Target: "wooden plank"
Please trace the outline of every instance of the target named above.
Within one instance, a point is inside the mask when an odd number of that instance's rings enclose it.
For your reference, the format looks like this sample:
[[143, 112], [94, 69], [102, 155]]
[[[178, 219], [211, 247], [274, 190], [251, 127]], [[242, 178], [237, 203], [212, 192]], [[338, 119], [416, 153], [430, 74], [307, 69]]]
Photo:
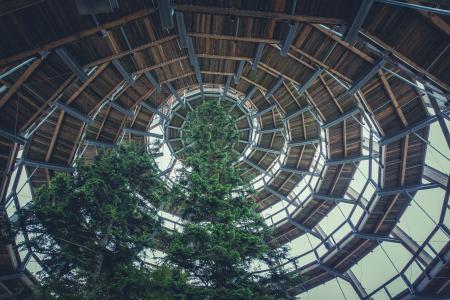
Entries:
[[[416, 10], [417, 14], [418, 13], [424, 18], [428, 21], [434, 26], [445, 33], [449, 36], [450, 36], [450, 25], [443, 19], [438, 15], [426, 11], [420, 10]], [[407, 2], [415, 4], [420, 4], [420, 2], [416, 0], [407, 0]]]
[[335, 104], [339, 110], [341, 114], [344, 112], [341, 106], [338, 102], [334, 95], [326, 83], [322, 75], [319, 75], [320, 80], [330, 96]]
[[36, 69], [41, 63], [42, 63], [43, 59], [36, 59], [23, 73], [15, 83], [11, 86], [10, 87], [7, 92], [0, 100], [0, 110], [8, 101], [17, 91], [28, 78]]
[[207, 14], [232, 15], [232, 16], [247, 17], [255, 18], [274, 19], [280, 21], [285, 21], [285, 20], [297, 22], [301, 22], [323, 24], [338, 25], [343, 24], [348, 22], [349, 20], [341, 18], [323, 17], [319, 16], [305, 15], [289, 14], [270, 11], [249, 10], [245, 9], [232, 8], [204, 6], [194, 5], [187, 5], [179, 4], [175, 6], [175, 10], [189, 12]]
[[108, 56], [88, 63], [83, 67], [91, 67], [111, 61], [129, 55], [131, 55], [140, 51], [154, 47], [160, 46], [161, 45], [167, 42], [174, 40], [178, 38], [176, 35], [171, 35], [152, 42], [147, 43], [137, 47]]
[[8, 65], [12, 63], [40, 53], [52, 50], [52, 49], [61, 47], [69, 43], [74, 42], [78, 40], [98, 33], [104, 30], [108, 30], [153, 14], [156, 10], [152, 8], [146, 8], [136, 12], [119, 18], [101, 25], [93, 27], [89, 29], [67, 36], [58, 40], [53, 41], [38, 47], [28, 50], [22, 52], [6, 58], [0, 59], [0, 66]]
[[368, 39], [384, 48], [388, 56], [392, 57], [397, 60], [403, 61], [402, 64], [410, 66], [415, 72], [420, 73], [423, 78], [423, 76], [427, 77], [436, 84], [448, 91], [450, 90], [450, 86], [441, 80], [413, 61], [405, 56], [405, 55], [399, 52], [378, 38], [374, 36], [367, 32], [364, 32]]
[[0, 16], [3, 17], [7, 15], [15, 12], [41, 3], [45, 1], [46, 0], [15, 0], [13, 1], [2, 1], [1, 5], [0, 6]]
[[408, 123], [405, 116], [402, 111], [397, 99], [392, 90], [383, 72], [380, 69], [379, 74], [379, 76], [383, 84], [385, 90], [388, 94], [392, 102], [394, 107], [397, 114], [404, 126], [404, 127], [408, 127]]
[[54, 148], [61, 128], [65, 113], [64, 111], [61, 111], [59, 114], [58, 120], [52, 136], [51, 142], [50, 142], [48, 150], [46, 154], [45, 160], [47, 163], [50, 159]]
[[343, 40], [342, 39], [342, 38], [335, 35], [323, 28], [318, 25], [312, 25], [315, 29], [320, 31], [323, 34], [331, 39], [335, 41], [366, 61], [372, 64], [375, 63], [375, 59], [370, 56], [364, 52], [352, 45]]
[[60, 86], [55, 90], [55, 91], [39, 109], [34, 113], [32, 117], [30, 117], [26, 123], [20, 128], [20, 132], [24, 132], [41, 114], [51, 103], [53, 101], [66, 89], [68, 85], [72, 83], [72, 81], [77, 77], [73, 74]]
[[5, 194], [7, 191], [10, 178], [12, 174], [12, 172], [10, 172], [12, 169], [14, 165], [20, 146], [18, 143], [15, 143], [7, 148], [10, 149], [6, 162], [7, 161], [5, 169], [0, 171], [1, 180], [0, 181], [0, 199], [4, 199]]
[[66, 102], [67, 105], [69, 105], [76, 100], [76, 99], [86, 88], [88, 86], [108, 67], [109, 63], [109, 62], [102, 65], [86, 80], [70, 97]]
[[403, 145], [402, 154], [402, 165], [400, 179], [400, 186], [403, 186], [405, 181], [405, 177], [407, 168], [408, 148], [409, 144], [409, 135], [405, 136]]

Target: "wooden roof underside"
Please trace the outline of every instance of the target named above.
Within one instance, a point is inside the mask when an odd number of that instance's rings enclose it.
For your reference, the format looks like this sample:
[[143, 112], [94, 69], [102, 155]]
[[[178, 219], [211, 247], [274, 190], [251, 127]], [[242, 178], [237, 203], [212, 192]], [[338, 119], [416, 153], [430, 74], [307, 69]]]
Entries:
[[[50, 111], [53, 103], [58, 100], [86, 115], [99, 111], [89, 127], [69, 114], [57, 109], [36, 131], [28, 144], [27, 159], [63, 165], [70, 165], [83, 138], [108, 143], [117, 143], [124, 127], [146, 131], [153, 118], [153, 113], [139, 105], [143, 101], [158, 107], [171, 96], [166, 92], [157, 92], [143, 73], [151, 70], [161, 84], [170, 83], [179, 91], [198, 88], [198, 83], [186, 50], [180, 48], [176, 30], [164, 31], [161, 26], [158, 11], [144, 0], [119, 1], [121, 8], [114, 13], [97, 16], [98, 26], [90, 16], [79, 16], [72, 1], [17, 1], [24, 5], [1, 10], [0, 27], [0, 67], [5, 69], [33, 56], [49, 51], [46, 55], [0, 81], [9, 88], [0, 94], [0, 128], [22, 134]], [[353, 97], [338, 98], [345, 90], [337, 80], [352, 84], [370, 69], [378, 58], [361, 40], [352, 46], [319, 25], [340, 26], [350, 24], [359, 7], [359, 0], [299, 2], [294, 15], [289, 14], [293, 1], [190, 1], [190, 6], [175, 0], [175, 9], [184, 12], [188, 35], [192, 37], [204, 85], [223, 86], [228, 76], [235, 74], [240, 61], [246, 61], [240, 83], [231, 87], [244, 95], [252, 85], [259, 89], [251, 98], [251, 104], [261, 111], [276, 103], [277, 109], [259, 116], [263, 129], [280, 128], [284, 116], [310, 104], [324, 122], [333, 120], [355, 108], [358, 101]], [[383, 48], [391, 59], [385, 66], [404, 77], [414, 80], [393, 62], [407, 63], [414, 72], [423, 74], [447, 92], [450, 85], [449, 34], [449, 20], [375, 2], [362, 28], [366, 41], [370, 40]], [[427, 114], [416, 89], [392, 74], [379, 71], [360, 90], [367, 112], [383, 136], [391, 136], [426, 119]], [[384, 172], [380, 183], [385, 189], [421, 183], [426, 147], [415, 134], [411, 134], [387, 145], [381, 156]], [[361, 232], [388, 235], [409, 203], [409, 199], [404, 193], [374, 198], [370, 211], [356, 225]], [[351, 158], [362, 154], [362, 128], [355, 119], [348, 119], [327, 129], [329, 159]], [[335, 271], [344, 272], [376, 246], [377, 242], [349, 235], [322, 257], [322, 262]], [[344, 163], [323, 168], [317, 193], [343, 197], [356, 170], [355, 164]], [[311, 197], [293, 213], [292, 220], [309, 228], [318, 224], [337, 205]], [[320, 125], [311, 113], [306, 112], [288, 121], [289, 134], [292, 141], [302, 141], [320, 137]], [[8, 139], [0, 137], [0, 159], [1, 193], [4, 198], [19, 147]], [[125, 85], [116, 99], [120, 106], [135, 111], [134, 118], [129, 118], [105, 103], [117, 87], [124, 84], [124, 78], [113, 65], [112, 60], [119, 60], [128, 72], [137, 76], [134, 86]], [[284, 168], [308, 170], [313, 160], [314, 146], [306, 145], [289, 149]], [[79, 64], [87, 68], [96, 67], [86, 82], [82, 84], [53, 50], [62, 46]], [[280, 171], [271, 179], [270, 188], [287, 196], [301, 180], [301, 175]], [[301, 271], [308, 278], [301, 288], [312, 288], [334, 277], [316, 264], [302, 266]], [[275, 232], [277, 240], [286, 243], [305, 233], [291, 223], [280, 220]], [[280, 56], [279, 46], [288, 32], [287, 20], [300, 22], [299, 29], [287, 56]], [[284, 140], [279, 132], [262, 134], [258, 146], [278, 150]], [[274, 154], [256, 150], [251, 153], [249, 160], [266, 170], [276, 158]], [[294, 86], [305, 83], [315, 71], [317, 65], [327, 70], [307, 90], [305, 98], [299, 96]], [[278, 202], [281, 198], [262, 190], [255, 198], [263, 209]], [[46, 183], [54, 173], [50, 170], [38, 169], [33, 174], [31, 182], [33, 187]], [[259, 43], [266, 43], [258, 68], [252, 72], [251, 64]], [[9, 274], [12, 269], [7, 250], [2, 248], [1, 274]], [[268, 101], [263, 94], [272, 87], [281, 75], [284, 82]], [[417, 132], [422, 138], [428, 139], [428, 127]], [[249, 173], [254, 175], [259, 172], [248, 165]], [[96, 150], [90, 146], [85, 154], [90, 155]], [[144, 140], [138, 136], [131, 136], [137, 140]]]

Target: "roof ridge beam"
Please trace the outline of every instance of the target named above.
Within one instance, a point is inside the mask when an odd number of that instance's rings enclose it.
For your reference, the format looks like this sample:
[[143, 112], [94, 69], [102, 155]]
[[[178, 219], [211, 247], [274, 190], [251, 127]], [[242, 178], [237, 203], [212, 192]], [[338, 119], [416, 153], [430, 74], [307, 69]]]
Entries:
[[26, 138], [21, 135], [17, 134], [14, 133], [6, 129], [0, 128], [0, 136], [19, 144], [23, 144], [22, 145], [26, 143]]
[[142, 136], [153, 137], [159, 139], [163, 139], [163, 135], [150, 132], [146, 131], [139, 130], [131, 128], [123, 128], [124, 133], [127, 133], [132, 134], [138, 136]]
[[291, 46], [298, 31], [299, 25], [297, 22], [293, 24], [289, 24], [289, 31], [283, 43], [280, 48], [280, 55], [282, 56], [286, 56]]
[[361, 109], [358, 107], [356, 107], [352, 109], [341, 114], [336, 118], [321, 125], [321, 126], [323, 129], [327, 129], [334, 126], [351, 117], [361, 112]]
[[293, 118], [302, 114], [310, 110], [311, 108], [312, 107], [308, 105], [308, 106], [301, 108], [298, 110], [290, 114], [283, 118], [283, 122], [286, 122]]
[[19, 89], [22, 86], [26, 88], [31, 92], [36, 93], [30, 89], [26, 87], [25, 82], [34, 72], [39, 66], [43, 61], [45, 57], [42, 57], [44, 58], [34, 60], [23, 72], [14, 83], [10, 86], [8, 88], [6, 92], [0, 99], [0, 110], [10, 99]]
[[289, 202], [291, 201], [288, 197], [287, 195], [284, 195], [279, 192], [280, 191], [275, 190], [267, 185], [265, 183], [263, 187], [263, 188], [271, 194], [287, 202]]
[[79, 63], [75, 61], [73, 57], [62, 48], [59, 48], [55, 50], [56, 53], [61, 59], [64, 63], [76, 76], [81, 82], [85, 82], [88, 80], [88, 76], [84, 70]]
[[367, 160], [377, 156], [378, 155], [361, 155], [357, 156], [349, 157], [337, 159], [329, 159], [325, 161], [325, 165], [328, 166], [345, 164], [359, 162], [363, 160]]
[[131, 75], [126, 70], [120, 62], [119, 59], [113, 59], [112, 62], [114, 66], [116, 69], [130, 86], [132, 86], [136, 83], [135, 82]]
[[423, 173], [423, 178], [431, 182], [437, 183], [439, 184], [441, 188], [446, 189], [447, 185], [449, 181], [449, 176], [446, 174], [430, 166], [425, 164], [424, 166]]
[[239, 63], [236, 73], [234, 76], [234, 84], [239, 84], [240, 80], [241, 77], [245, 66], [246, 61], [242, 60]]
[[232, 77], [232, 75], [228, 75], [224, 86], [223, 92], [221, 96], [221, 98], [222, 98], [226, 97], [231, 83]]
[[360, 238], [382, 242], [388, 242], [401, 243], [401, 240], [398, 238], [391, 237], [388, 235], [382, 235], [371, 233], [367, 233], [355, 231], [352, 232], [353, 236]]
[[161, 177], [166, 175], [170, 173], [172, 170], [172, 168], [168, 168], [164, 170], [159, 173], [158, 173], [157, 177]]
[[379, 58], [372, 66], [372, 67], [363, 74], [360, 78], [353, 82], [352, 86], [346, 91], [337, 97], [337, 100], [339, 100], [343, 97], [347, 95], [352, 95], [354, 94], [368, 82], [374, 75], [378, 73], [379, 69], [385, 64], [385, 59], [383, 58]]
[[262, 55], [265, 45], [265, 43], [261, 42], [259, 42], [256, 51], [255, 56], [252, 62], [251, 70], [254, 71], [257, 69], [257, 65], [258, 65], [262, 57]]
[[243, 161], [249, 165], [253, 168], [257, 170], [261, 173], [265, 173], [266, 171], [265, 169], [246, 158], [243, 158]]
[[168, 82], [165, 84], [170, 93], [173, 95], [180, 104], [181, 105], [184, 107], [185, 105], [184, 101], [181, 98], [178, 93], [175, 89], [171, 83], [172, 82]]
[[256, 133], [262, 134], [271, 133], [283, 132], [284, 130], [284, 129], [282, 126], [281, 128], [275, 127], [277, 128], [272, 128], [256, 130]]
[[29, 64], [38, 58], [36, 57], [32, 57], [16, 65], [8, 70], [7, 70], [0, 74], [0, 80], [4, 78], [5, 78], [11, 74], [15, 72], [21, 68]]
[[66, 172], [70, 173], [74, 172], [74, 168], [72, 167], [65, 166], [60, 164], [50, 163], [48, 162], [38, 161], [27, 159], [21, 159], [23, 160], [19, 160], [19, 163], [29, 167], [39, 168], [51, 170], [59, 172]]
[[297, 90], [300, 95], [303, 95], [305, 92], [312, 84], [321, 74], [323, 72], [323, 68], [319, 66], [320, 67], [317, 67], [309, 79], [302, 85], [299, 84], [297, 87]]
[[250, 131], [253, 129], [249, 127], [246, 128], [244, 128], [238, 129], [238, 132], [243, 132]]
[[295, 220], [290, 217], [292, 216], [288, 216], [288, 222], [295, 227], [301, 230], [306, 233], [308, 233], [312, 235], [320, 240], [324, 240], [323, 239], [321, 235], [315, 232], [309, 227], [308, 227], [305, 225], [299, 223]]
[[202, 78], [198, 62], [197, 54], [196, 56], [193, 46], [192, 38], [191, 37], [187, 37], [188, 50], [188, 54], [190, 58], [191, 64], [194, 68], [195, 75], [200, 87], [200, 90], [203, 98], [204, 95], [204, 90]]
[[266, 108], [251, 116], [251, 118], [255, 118], [259, 117], [264, 114], [270, 111], [271, 111], [277, 107], [277, 105], [275, 104], [272, 105]]
[[435, 14], [442, 14], [448, 16], [450, 15], [450, 12], [447, 10], [434, 7], [427, 6], [411, 3], [405, 2], [401, 2], [397, 0], [375, 0], [386, 4], [390, 4], [396, 6], [412, 9], [416, 10], [423, 11]]
[[280, 87], [283, 83], [283, 77], [280, 75], [278, 79], [272, 87], [266, 92], [265, 97], [267, 99], [271, 97]]
[[436, 121], [437, 121], [437, 116], [435, 115], [423, 120], [417, 124], [411, 125], [395, 134], [382, 138], [379, 142], [379, 146], [383, 146], [396, 141], [410, 134], [427, 126]]
[[175, 11], [175, 15], [177, 23], [177, 28], [181, 38], [180, 39], [180, 45], [182, 48], [186, 48], [188, 47], [187, 40], [188, 35], [187, 32], [184, 19], [184, 14], [181, 12], [177, 11], [176, 13]]
[[193, 46], [192, 37], [188, 36], [185, 24], [183, 12], [176, 11], [175, 13], [177, 21], [177, 26], [180, 37], [181, 43], [182, 48], [187, 48], [188, 52], [189, 60], [191, 65], [194, 69], [195, 76], [199, 84], [202, 97], [204, 96], [204, 91], [203, 82], [198, 62], [198, 59]]
[[134, 112], [126, 108], [125, 108], [119, 104], [115, 101], [112, 100], [107, 102], [107, 104], [111, 107], [120, 112], [129, 118], [133, 118], [134, 116]]
[[145, 76], [148, 80], [155, 88], [160, 94], [161, 91], [161, 85], [157, 80], [150, 72], [151, 71], [145, 71], [144, 74]]
[[173, 7], [171, 7], [171, 1], [167, 0], [158, 0], [158, 9], [160, 17], [162, 27], [167, 30], [172, 29], [173, 29], [174, 25], [173, 14]]
[[258, 146], [253, 146], [252, 149], [255, 150], [278, 155], [281, 153], [281, 150], [278, 150], [264, 147]]
[[349, 199], [348, 199], [344, 197], [329, 195], [317, 193], [313, 193], [311, 196], [312, 198], [320, 200], [338, 203], [344, 203], [355, 204], [356, 202], [356, 201]]
[[351, 280], [348, 276], [343, 274], [339, 272], [333, 268], [331, 268], [325, 265], [320, 262], [318, 262], [318, 268], [319, 268], [327, 272], [348, 282], [351, 282]]
[[87, 125], [91, 125], [94, 121], [92, 118], [82, 113], [74, 108], [67, 105], [61, 102], [57, 101], [54, 104], [55, 107], [63, 111], [73, 117], [87, 124]]
[[439, 187], [439, 183], [429, 183], [427, 184], [419, 184], [415, 185], [401, 186], [390, 188], [381, 188], [377, 191], [377, 195], [380, 197], [393, 195], [397, 194], [408, 193], [412, 193], [420, 190], [436, 188]]
[[344, 37], [344, 41], [348, 42], [351, 45], [355, 43], [358, 35], [358, 33], [362, 26], [371, 8], [374, 1], [375, 0], [363, 0], [365, 1], [361, 1], [361, 3], [357, 13], [351, 25], [348, 29]]
[[256, 86], [252, 86], [247, 92], [245, 96], [242, 100], [240, 104], [241, 106], [245, 105], [246, 102], [253, 96], [257, 89], [257, 87]]
[[313, 176], [319, 176], [319, 174], [317, 173], [306, 170], [296, 169], [284, 167], [281, 167], [280, 170], [286, 172], [288, 172], [304, 176], [310, 175]]
[[311, 138], [313, 139], [308, 139], [300, 141], [293, 141], [288, 143], [288, 146], [291, 147], [298, 147], [308, 145], [317, 144], [321, 142], [321, 139], [319, 138]]
[[168, 116], [161, 112], [158, 108], [154, 107], [150, 104], [145, 102], [142, 102], [140, 103], [141, 107], [142, 107], [156, 114], [162, 118], [166, 120], [168, 120]]
[[103, 142], [95, 140], [88, 139], [84, 139], [82, 143], [88, 146], [101, 147], [109, 148], [113, 148], [117, 147], [117, 144], [113, 143]]

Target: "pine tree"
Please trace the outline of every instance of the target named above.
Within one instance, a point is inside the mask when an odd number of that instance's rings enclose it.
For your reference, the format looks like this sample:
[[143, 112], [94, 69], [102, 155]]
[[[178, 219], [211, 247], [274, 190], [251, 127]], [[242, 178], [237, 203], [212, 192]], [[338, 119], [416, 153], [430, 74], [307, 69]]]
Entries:
[[[180, 208], [182, 217], [188, 221], [182, 232], [175, 232], [167, 249], [166, 263], [188, 273], [193, 284], [187, 294], [191, 299], [289, 299], [286, 287], [291, 278], [277, 267], [278, 260], [286, 257], [286, 249], [278, 247], [271, 242], [272, 232], [263, 219], [256, 211], [255, 202], [248, 197], [253, 191], [245, 187], [240, 170], [234, 167], [237, 157], [232, 149], [239, 136], [234, 120], [222, 107], [219, 102], [211, 100], [200, 105], [187, 115], [187, 119], [183, 127], [184, 144], [189, 145], [184, 152], [184, 166], [180, 171], [179, 181], [172, 190], [171, 199], [173, 205]], [[268, 276], [259, 275], [252, 272], [252, 268], [256, 262], [263, 262], [273, 270]]]
[[[40, 274], [42, 285], [35, 298], [46, 299], [53, 297], [60, 299], [144, 299], [153, 292], [150, 282], [153, 272], [163, 272], [164, 270], [151, 271], [143, 261], [142, 253], [146, 249], [156, 247], [156, 236], [161, 234], [161, 225], [155, 209], [159, 205], [165, 190], [164, 186], [157, 176], [158, 170], [152, 154], [148, 154], [144, 146], [133, 145], [122, 145], [114, 149], [101, 149], [91, 164], [78, 163], [74, 175], [61, 173], [52, 178], [49, 184], [41, 187], [35, 193], [33, 201], [19, 212], [17, 227], [25, 226], [30, 236], [29, 246], [41, 257], [44, 269]], [[152, 281], [162, 287], [167, 283]]]

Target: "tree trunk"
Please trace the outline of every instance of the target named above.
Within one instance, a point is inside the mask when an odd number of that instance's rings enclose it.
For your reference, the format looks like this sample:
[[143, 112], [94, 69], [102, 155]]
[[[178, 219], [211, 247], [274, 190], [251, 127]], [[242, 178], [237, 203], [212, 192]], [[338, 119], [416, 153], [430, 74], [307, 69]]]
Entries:
[[[94, 272], [91, 279], [94, 286], [97, 281], [101, 271], [103, 263], [104, 257], [104, 249], [110, 240], [113, 222], [111, 220], [107, 228], [106, 233], [103, 237], [100, 242], [101, 250], [97, 253], [96, 258], [96, 262]], [[96, 290], [94, 287], [91, 292], [87, 295], [86, 299], [91, 299], [91, 297]]]

